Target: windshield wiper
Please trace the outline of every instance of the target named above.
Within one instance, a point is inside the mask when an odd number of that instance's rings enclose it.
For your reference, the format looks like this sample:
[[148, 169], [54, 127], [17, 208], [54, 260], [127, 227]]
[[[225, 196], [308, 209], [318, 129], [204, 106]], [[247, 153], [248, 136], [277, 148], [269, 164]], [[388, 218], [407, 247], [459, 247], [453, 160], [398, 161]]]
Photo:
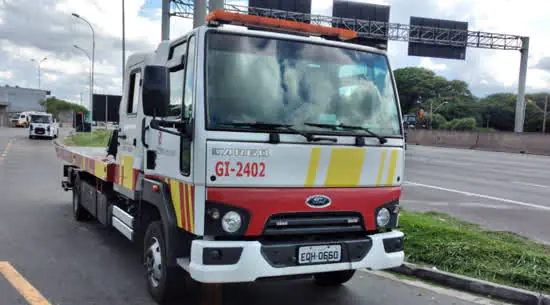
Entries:
[[293, 125], [285, 124], [274, 123], [262, 122], [226, 122], [221, 125], [240, 126], [251, 127], [260, 129], [275, 130], [279, 129], [282, 130], [289, 131], [295, 134], [301, 135], [301, 136], [305, 137], [308, 142], [316, 142], [324, 140], [328, 141], [337, 142], [336, 138], [321, 137], [317, 137], [311, 134], [301, 131], [294, 129]]
[[358, 126], [354, 126], [342, 124], [327, 124], [311, 123], [305, 122], [304, 125], [322, 128], [328, 128], [336, 130], [336, 128], [341, 128], [351, 130], [362, 130], [377, 138], [378, 139], [380, 144], [384, 144], [387, 143], [387, 139], [385, 137], [381, 136], [376, 133], [373, 132], [369, 129], [365, 127]]

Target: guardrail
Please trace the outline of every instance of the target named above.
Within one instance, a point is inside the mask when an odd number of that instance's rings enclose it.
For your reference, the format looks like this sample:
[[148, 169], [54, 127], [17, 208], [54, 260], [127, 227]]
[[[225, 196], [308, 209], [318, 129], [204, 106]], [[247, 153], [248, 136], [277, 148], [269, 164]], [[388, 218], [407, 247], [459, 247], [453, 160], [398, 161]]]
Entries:
[[496, 132], [468, 132], [452, 131], [413, 129], [408, 129], [407, 141], [409, 145], [415, 145], [437, 146], [461, 148], [508, 152], [546, 155], [550, 155], [550, 134], [532, 133]]

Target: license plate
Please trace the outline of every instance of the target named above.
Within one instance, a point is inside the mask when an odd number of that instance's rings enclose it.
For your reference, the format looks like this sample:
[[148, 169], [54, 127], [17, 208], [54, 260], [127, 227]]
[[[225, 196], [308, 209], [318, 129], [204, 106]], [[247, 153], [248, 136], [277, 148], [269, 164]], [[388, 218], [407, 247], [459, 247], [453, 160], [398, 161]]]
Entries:
[[35, 133], [39, 134], [43, 134], [45, 132], [42, 131], [38, 131]]
[[307, 264], [324, 263], [339, 262], [341, 259], [341, 245], [324, 245], [322, 246], [310, 246], [300, 247], [298, 253], [298, 260], [299, 264]]

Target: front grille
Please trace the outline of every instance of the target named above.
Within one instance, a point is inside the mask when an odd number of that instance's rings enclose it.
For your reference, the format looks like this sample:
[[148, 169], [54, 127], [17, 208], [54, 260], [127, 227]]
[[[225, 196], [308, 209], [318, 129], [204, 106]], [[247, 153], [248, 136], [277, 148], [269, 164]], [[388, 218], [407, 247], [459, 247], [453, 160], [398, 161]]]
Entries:
[[45, 133], [45, 129], [43, 128], [36, 128], [35, 131], [35, 133]]
[[273, 236], [276, 235], [301, 235], [326, 234], [356, 232], [360, 232], [365, 230], [364, 225], [363, 218], [361, 214], [357, 212], [317, 212], [313, 213], [289, 213], [272, 215], [265, 224], [263, 235]]

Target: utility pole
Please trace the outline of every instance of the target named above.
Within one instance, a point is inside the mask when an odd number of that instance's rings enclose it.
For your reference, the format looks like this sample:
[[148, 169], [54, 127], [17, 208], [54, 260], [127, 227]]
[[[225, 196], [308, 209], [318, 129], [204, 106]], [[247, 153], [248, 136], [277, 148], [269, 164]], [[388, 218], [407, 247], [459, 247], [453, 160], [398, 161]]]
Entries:
[[434, 117], [433, 110], [433, 99], [430, 99], [430, 128], [428, 129], [432, 130], [433, 122], [433, 115]]
[[544, 114], [543, 118], [542, 133], [544, 134], [546, 131], [546, 120], [548, 109], [548, 103], [549, 97], [547, 94], [545, 101]]

